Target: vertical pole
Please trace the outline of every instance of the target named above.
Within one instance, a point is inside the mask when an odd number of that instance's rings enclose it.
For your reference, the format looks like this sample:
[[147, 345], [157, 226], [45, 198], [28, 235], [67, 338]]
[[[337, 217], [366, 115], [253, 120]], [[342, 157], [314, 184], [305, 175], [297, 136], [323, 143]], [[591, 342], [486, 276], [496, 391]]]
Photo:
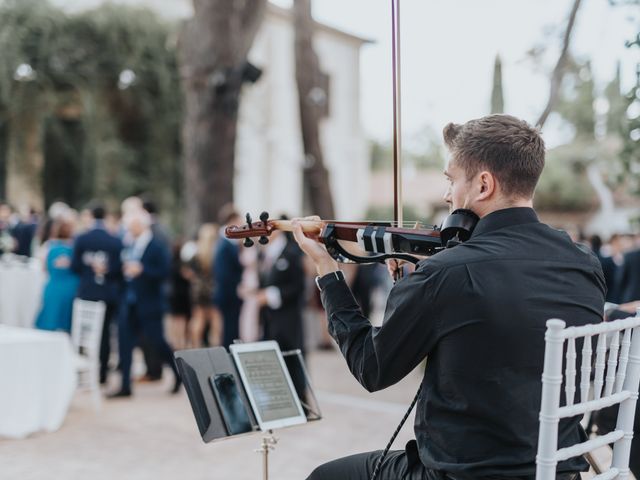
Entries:
[[540, 415], [540, 423], [538, 443], [538, 450], [536, 458], [536, 480], [555, 480], [557, 463], [556, 456], [558, 437], [559, 407], [562, 379], [562, 363], [563, 343], [562, 332], [566, 325], [564, 321], [557, 319], [550, 319], [546, 323], [544, 366], [542, 378], [542, 391]]
[[267, 437], [263, 437], [262, 441], [263, 463], [263, 480], [268, 480], [268, 456], [270, 447], [269, 442]]
[[[630, 452], [633, 436], [634, 418], [640, 381], [640, 327], [635, 327], [633, 330], [627, 368], [627, 373], [622, 390], [631, 392], [631, 396], [620, 404], [617, 422], [616, 430], [624, 430], [624, 437], [615, 442], [613, 450], [612, 467], [619, 469], [618, 480], [624, 480], [629, 477], [629, 466]], [[640, 318], [640, 308], [635, 317]]]
[[392, 60], [393, 82], [393, 160], [394, 182], [394, 219], [400, 227], [403, 221], [402, 202], [401, 154], [401, 70], [400, 47], [400, 0], [392, 0]]

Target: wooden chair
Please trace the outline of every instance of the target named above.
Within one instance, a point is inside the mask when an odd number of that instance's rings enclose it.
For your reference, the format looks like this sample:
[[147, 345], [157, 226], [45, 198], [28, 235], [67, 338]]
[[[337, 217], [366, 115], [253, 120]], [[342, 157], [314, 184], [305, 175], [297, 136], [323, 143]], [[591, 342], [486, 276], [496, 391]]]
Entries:
[[99, 356], [102, 331], [106, 308], [106, 304], [102, 302], [97, 302], [75, 299], [73, 305], [71, 338], [76, 351], [76, 362], [78, 374], [78, 388], [91, 390], [95, 410], [99, 411], [101, 407], [101, 394], [99, 380], [99, 371], [100, 365]]
[[[603, 446], [614, 443], [611, 467], [593, 478], [600, 480], [625, 479], [629, 477], [629, 457], [633, 433], [634, 417], [640, 379], [640, 311], [635, 317], [597, 324], [566, 328], [565, 322], [556, 318], [546, 322], [544, 369], [542, 379], [542, 393], [536, 475], [536, 480], [552, 480], [556, 478], [556, 467], [558, 462], [594, 451]], [[619, 403], [619, 410], [616, 429], [608, 434], [566, 448], [558, 449], [558, 425], [561, 418], [571, 417], [602, 409]], [[576, 339], [584, 339], [581, 355], [580, 390], [580, 401], [575, 404], [576, 384]], [[597, 336], [594, 380], [591, 384], [592, 362], [592, 338]], [[565, 405], [561, 406], [560, 401], [563, 378], [563, 352], [566, 343], [564, 380], [565, 386]], [[593, 393], [590, 398], [590, 391], [593, 384]]]

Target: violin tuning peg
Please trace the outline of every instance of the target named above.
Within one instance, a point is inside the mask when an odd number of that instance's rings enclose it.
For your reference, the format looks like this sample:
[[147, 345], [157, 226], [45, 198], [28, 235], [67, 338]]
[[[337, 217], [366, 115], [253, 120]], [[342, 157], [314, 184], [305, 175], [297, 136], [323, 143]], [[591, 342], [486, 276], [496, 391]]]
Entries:
[[260, 214], [260, 218], [261, 222], [266, 223], [269, 218], [269, 216], [268, 212], [264, 211]]
[[261, 236], [259, 239], [259, 243], [262, 245], [266, 245], [269, 241], [268, 237], [264, 236]]
[[252, 218], [250, 214], [251, 213], [246, 213], [246, 218], [245, 216], [247, 224], [249, 224], [249, 226], [252, 222]]
[[243, 245], [246, 247], [250, 247], [254, 245], [254, 241], [250, 238], [245, 238]]

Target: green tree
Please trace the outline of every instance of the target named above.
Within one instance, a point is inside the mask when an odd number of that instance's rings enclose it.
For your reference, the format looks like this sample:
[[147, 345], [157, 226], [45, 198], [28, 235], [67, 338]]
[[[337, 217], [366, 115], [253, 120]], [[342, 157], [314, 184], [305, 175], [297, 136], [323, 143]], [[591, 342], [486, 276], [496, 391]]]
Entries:
[[500, 56], [496, 55], [494, 66], [493, 81], [493, 85], [491, 97], [491, 114], [504, 113], [504, 99], [503, 94], [502, 71], [502, 66]]
[[94, 196], [115, 204], [125, 196], [145, 192], [155, 198], [161, 206], [179, 209], [182, 186], [174, 180], [181, 177], [179, 158], [179, 129], [182, 105], [177, 72], [174, 29], [149, 10], [109, 4], [70, 16], [43, 0], [0, 0], [0, 107], [0, 146], [7, 144], [5, 154], [0, 148], [0, 158], [7, 156], [5, 174], [0, 180], [9, 185], [8, 198], [17, 203], [26, 200], [40, 206], [60, 198], [78, 207]]
[[591, 70], [590, 61], [583, 64], [575, 65], [567, 79], [571, 85], [564, 93], [559, 102], [557, 108], [558, 113], [568, 121], [575, 129], [577, 140], [591, 140], [595, 141], [595, 130], [596, 116], [594, 108], [595, 98], [593, 76]]
[[622, 94], [621, 83], [620, 63], [618, 61], [616, 68], [616, 73], [614, 78], [606, 87], [604, 91], [604, 95], [608, 105], [606, 128], [607, 135], [622, 135], [626, 128], [628, 122], [626, 116], [626, 111], [628, 107], [628, 102], [626, 97]]

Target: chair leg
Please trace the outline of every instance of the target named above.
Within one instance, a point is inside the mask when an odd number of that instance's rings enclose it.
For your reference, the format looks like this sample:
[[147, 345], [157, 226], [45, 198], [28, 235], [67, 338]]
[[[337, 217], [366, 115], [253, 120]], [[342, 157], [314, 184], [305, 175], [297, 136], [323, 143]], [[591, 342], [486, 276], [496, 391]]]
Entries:
[[592, 452], [586, 452], [584, 456], [591, 467], [594, 471], [596, 475], [598, 475], [602, 473], [602, 469], [599, 464], [598, 462], [592, 454]]
[[89, 374], [90, 375], [89, 384], [94, 405], [95, 412], [101, 411], [102, 397], [99, 381], [99, 373], [97, 368], [93, 368]]

